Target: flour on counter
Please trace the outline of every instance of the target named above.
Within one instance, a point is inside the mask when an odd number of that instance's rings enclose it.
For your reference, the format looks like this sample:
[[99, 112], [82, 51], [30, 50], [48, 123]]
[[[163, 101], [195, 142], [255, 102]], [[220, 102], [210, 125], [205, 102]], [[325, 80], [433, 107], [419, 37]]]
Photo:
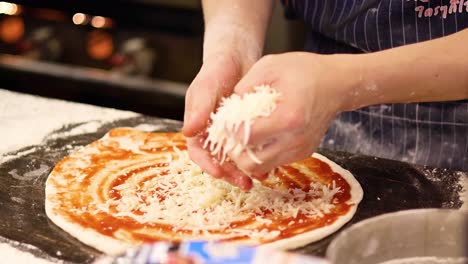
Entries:
[[152, 132], [157, 131], [161, 129], [163, 129], [167, 126], [160, 124], [156, 124], [158, 125], [152, 124], [148, 124], [144, 123], [146, 124], [141, 124], [137, 126], [133, 127], [136, 129], [141, 130], [139, 131]]
[[50, 136], [48, 139], [64, 138], [67, 137], [96, 132], [105, 122], [103, 121], [98, 121], [94, 120], [94, 121], [87, 122], [83, 124], [77, 126], [70, 130], [66, 132], [58, 133]]
[[52, 99], [43, 98], [36, 96], [22, 94], [4, 90], [0, 90], [0, 121], [2, 129], [0, 135], [2, 142], [0, 145], [0, 155], [15, 150], [41, 143], [46, 136], [55, 130], [59, 129], [67, 124], [94, 121], [77, 127], [67, 133], [89, 133], [96, 129], [98, 123], [137, 116], [137, 113], [106, 108]]
[[431, 256], [427, 256], [425, 257], [416, 257], [397, 259], [382, 262], [379, 264], [465, 264], [468, 259], [462, 257], [458, 258], [438, 257]]
[[460, 199], [463, 203], [460, 209], [461, 210], [468, 211], [468, 173], [460, 172], [458, 172], [460, 177], [459, 183], [462, 188], [459, 194]]
[[23, 198], [19, 197], [11, 197], [10, 199], [14, 202], [18, 203], [19, 204], [24, 204], [25, 202], [25, 200]]
[[[36, 151], [38, 149], [35, 147], [31, 147], [31, 148], [21, 151], [18, 152], [13, 155], [14, 154], [6, 154], [2, 156], [0, 156], [0, 164], [4, 162], [6, 162], [10, 160], [15, 159], [19, 157], [27, 155]], [[2, 154], [0, 151], [0, 155]], [[1, 131], [0, 134], [1, 136]]]
[[[148, 124], [141, 119], [139, 114], [135, 113], [52, 99], [12, 92], [0, 89], [0, 164], [15, 160], [19, 158], [23, 158], [19, 166], [8, 167], [1, 176], [13, 178], [33, 185], [56, 164], [49, 161], [59, 159], [58, 155], [65, 155], [84, 147], [71, 140], [68, 144], [62, 145], [63, 139], [97, 132], [105, 126], [109, 126], [111, 122], [130, 118], [139, 120], [130, 122], [140, 130], [151, 131], [166, 129], [172, 125], [180, 125], [178, 121], [166, 120], [161, 120], [161, 124]], [[10, 240], [0, 236], [0, 263], [39, 264], [64, 263], [63, 261], [53, 257], [36, 247]], [[10, 202], [20, 206], [27, 201], [20, 196], [10, 195]], [[45, 143], [56, 140], [60, 142], [60, 152], [56, 146]], [[45, 160], [36, 153], [47, 153], [49, 160]], [[54, 255], [59, 257], [63, 254], [59, 249]]]
[[7, 174], [9, 174], [14, 178], [18, 180], [29, 180], [34, 179], [38, 177], [43, 174], [49, 170], [49, 166], [42, 164], [41, 163], [40, 168], [36, 169], [37, 170], [30, 171], [22, 175], [20, 175], [17, 173], [17, 169], [14, 169]]
[[[39, 258], [30, 253], [20, 250], [12, 246], [8, 243], [0, 243], [0, 255], [2, 259], [2, 263], [28, 264], [48, 264], [63, 263], [63, 261], [51, 258], [50, 260]], [[33, 249], [39, 250], [36, 248], [28, 245], [28, 247], [35, 248]]]

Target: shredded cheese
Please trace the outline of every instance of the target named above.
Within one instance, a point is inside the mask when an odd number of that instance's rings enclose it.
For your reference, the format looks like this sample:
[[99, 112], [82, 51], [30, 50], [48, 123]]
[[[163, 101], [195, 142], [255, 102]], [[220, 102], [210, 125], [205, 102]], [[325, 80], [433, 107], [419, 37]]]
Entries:
[[[252, 190], [247, 192], [202, 172], [201, 168], [190, 160], [188, 152], [174, 147], [174, 153], [168, 157], [169, 167], [155, 167], [139, 175], [133, 175], [137, 180], [130, 179], [113, 189], [119, 192], [121, 196], [119, 200], [110, 199], [96, 207], [101, 211], [120, 217], [130, 217], [141, 223], [160, 223], [172, 225], [174, 231], [185, 230], [191, 230], [194, 236], [203, 234], [204, 238], [215, 236], [210, 232], [221, 230], [230, 236], [247, 236], [253, 239], [272, 239], [280, 234], [280, 230], [270, 231], [264, 228], [252, 231], [252, 227], [264, 227], [275, 223], [272, 219], [296, 218], [300, 213], [308, 217], [319, 217], [329, 212], [335, 206], [333, 196], [341, 190], [334, 185], [328, 186], [317, 183], [312, 183], [308, 192], [299, 189], [271, 188], [256, 182]], [[231, 223], [248, 219], [254, 219], [253, 226], [231, 226]], [[150, 178], [141, 185], [137, 183], [146, 177]], [[165, 176], [150, 177], [151, 175], [160, 174], [165, 171]]]
[[[116, 129], [113, 136], [108, 135], [78, 151], [60, 163], [57, 167], [65, 173], [51, 181], [54, 187], [48, 194], [55, 198], [54, 202], [71, 206], [68, 212], [79, 217], [85, 215], [110, 215], [125, 222], [138, 222], [142, 226], [134, 230], [120, 229], [114, 233], [115, 238], [133, 242], [131, 234], [141, 232], [150, 234], [162, 239], [240, 239], [244, 242], [256, 244], [275, 239], [293, 225], [299, 225], [306, 221], [312, 221], [333, 211], [337, 207], [336, 194], [342, 190], [333, 182], [328, 180], [326, 185], [315, 181], [301, 188], [291, 189], [285, 179], [280, 177], [291, 176], [290, 180], [297, 179], [285, 168], [279, 166], [265, 182], [255, 181], [252, 189], [246, 192], [222, 180], [217, 179], [203, 172], [189, 157], [187, 150], [177, 148], [185, 145], [181, 136], [156, 137], [150, 134], [122, 129]], [[305, 175], [311, 175], [313, 169], [299, 163], [290, 165]], [[160, 226], [169, 226], [174, 231], [161, 230]], [[168, 151], [157, 151], [161, 147], [167, 147]], [[148, 152], [149, 145], [152, 150]]]
[[[245, 94], [242, 96], [235, 94], [223, 99], [217, 111], [211, 114], [211, 124], [207, 129], [207, 137], [204, 143], [204, 148], [208, 148], [212, 155], [220, 159], [220, 164], [226, 160], [227, 154], [238, 155], [244, 150], [252, 160], [259, 164], [263, 162], [258, 159], [254, 153], [255, 146], [248, 146], [251, 126], [256, 119], [262, 117], [268, 117], [275, 110], [280, 94], [269, 86], [263, 85], [254, 87], [254, 92]], [[243, 125], [243, 138], [242, 142], [236, 135]]]

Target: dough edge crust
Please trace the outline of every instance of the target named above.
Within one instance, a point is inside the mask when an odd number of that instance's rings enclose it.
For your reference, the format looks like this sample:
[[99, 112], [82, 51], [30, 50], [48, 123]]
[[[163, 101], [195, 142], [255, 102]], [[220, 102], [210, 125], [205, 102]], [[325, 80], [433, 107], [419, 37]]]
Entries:
[[[353, 204], [350, 209], [346, 214], [339, 216], [337, 220], [330, 225], [303, 233], [302, 234], [258, 246], [269, 249], [280, 249], [282, 250], [298, 248], [317, 241], [334, 233], [348, 222], [354, 215], [357, 209], [359, 203], [363, 197], [363, 191], [359, 183], [351, 173], [329, 159], [322, 155], [317, 153], [313, 153], [312, 157], [316, 158], [328, 164], [334, 172], [338, 173], [347, 181], [350, 186], [350, 191], [351, 197], [347, 204]], [[47, 217], [56, 225], [64, 231], [85, 244], [105, 253], [109, 255], [116, 255], [124, 252], [126, 249], [135, 247], [136, 245], [124, 242], [101, 234], [90, 228], [86, 228], [69, 220], [61, 214], [54, 211], [60, 205], [55, 202], [51, 201], [50, 197], [56, 193], [56, 188], [50, 183], [49, 178], [57, 176], [53, 170], [47, 178], [45, 189], [45, 209]]]

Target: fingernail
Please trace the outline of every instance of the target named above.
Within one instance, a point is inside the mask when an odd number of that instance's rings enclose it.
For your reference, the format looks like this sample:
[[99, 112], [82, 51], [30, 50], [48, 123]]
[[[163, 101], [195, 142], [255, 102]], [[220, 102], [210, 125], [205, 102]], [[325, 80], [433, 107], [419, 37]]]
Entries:
[[244, 188], [242, 188], [246, 191], [250, 191], [252, 188], [253, 187], [251, 182], [249, 182], [251, 181], [247, 182], [244, 184]]
[[252, 187], [251, 180], [246, 176], [242, 176], [244, 177], [237, 177], [236, 180], [236, 185], [238, 186], [245, 191], [249, 191]]

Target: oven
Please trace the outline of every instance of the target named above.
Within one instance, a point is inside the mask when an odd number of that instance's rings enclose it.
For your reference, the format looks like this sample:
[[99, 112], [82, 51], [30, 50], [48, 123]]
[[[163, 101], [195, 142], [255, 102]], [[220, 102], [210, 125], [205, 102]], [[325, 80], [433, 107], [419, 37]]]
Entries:
[[28, 93], [103, 106], [136, 111], [141, 113], [177, 119], [181, 119], [183, 114], [183, 99], [187, 85], [195, 76], [201, 64], [202, 52], [203, 19], [200, 1], [129, 0], [109, 1], [64, 1], [44, 0], [18, 1], [14, 0], [9, 2], [0, 2], [0, 79], [3, 88]]

